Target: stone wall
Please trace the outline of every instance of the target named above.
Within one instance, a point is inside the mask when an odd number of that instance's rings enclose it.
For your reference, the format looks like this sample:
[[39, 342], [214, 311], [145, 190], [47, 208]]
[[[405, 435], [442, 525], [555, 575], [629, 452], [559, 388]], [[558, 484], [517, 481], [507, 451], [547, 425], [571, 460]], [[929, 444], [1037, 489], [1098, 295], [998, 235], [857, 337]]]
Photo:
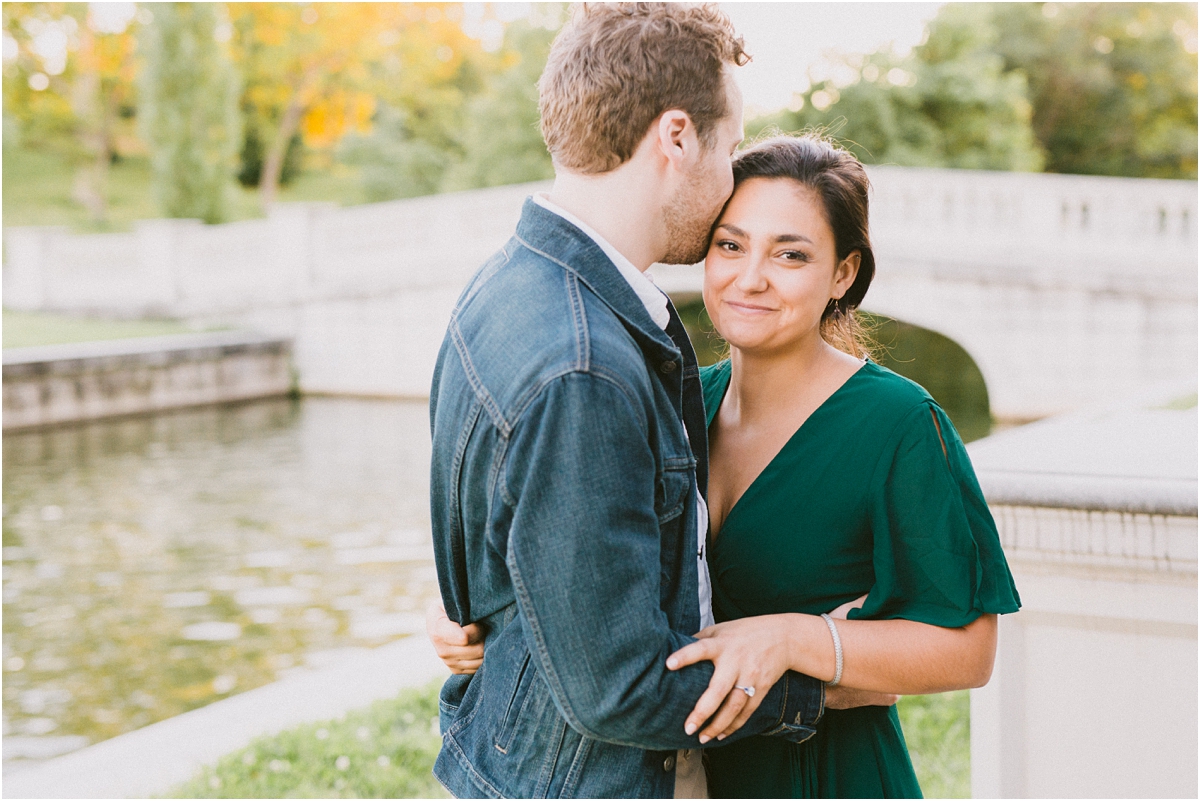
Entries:
[[137, 414], [187, 406], [236, 401], [287, 394], [291, 387], [291, 345], [287, 340], [235, 333], [196, 334], [9, 349], [3, 351], [3, 430], [10, 430], [129, 414]]
[[1195, 797], [1197, 790], [1197, 514], [1195, 383], [1114, 405], [1041, 422], [972, 443], [972, 457], [990, 504], [1023, 605], [1019, 613], [1000, 617], [998, 658], [989, 685], [971, 693], [972, 788], [974, 797]]

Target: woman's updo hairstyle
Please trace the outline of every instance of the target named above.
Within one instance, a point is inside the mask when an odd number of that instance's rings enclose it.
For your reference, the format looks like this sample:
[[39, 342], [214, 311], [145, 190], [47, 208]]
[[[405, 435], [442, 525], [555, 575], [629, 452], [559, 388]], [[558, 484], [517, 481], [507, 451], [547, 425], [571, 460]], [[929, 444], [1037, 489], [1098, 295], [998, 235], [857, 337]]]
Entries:
[[875, 270], [875, 261], [869, 235], [868, 214], [869, 181], [864, 168], [853, 154], [816, 135], [810, 134], [797, 136], [775, 136], [755, 144], [734, 156], [733, 169], [735, 188], [750, 178], [784, 178], [793, 180], [812, 190], [820, 199], [834, 238], [836, 254], [839, 263], [855, 250], [860, 252], [860, 267], [855, 281], [842, 298], [831, 302], [822, 315], [821, 335], [835, 347], [859, 358], [870, 355], [872, 344], [856, 313], [872, 281]]

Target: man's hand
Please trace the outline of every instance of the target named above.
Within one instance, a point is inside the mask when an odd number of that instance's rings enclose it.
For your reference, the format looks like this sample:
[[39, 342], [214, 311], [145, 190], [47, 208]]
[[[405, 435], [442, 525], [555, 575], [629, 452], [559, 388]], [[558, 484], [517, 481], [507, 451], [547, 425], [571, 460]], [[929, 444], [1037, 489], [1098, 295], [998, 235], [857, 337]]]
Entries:
[[825, 693], [825, 706], [830, 709], [846, 709], [867, 706], [891, 706], [897, 703], [900, 695], [882, 693], [860, 690], [839, 685], [834, 687], [827, 687]]
[[483, 634], [481, 627], [474, 623], [463, 627], [450, 620], [441, 604], [435, 601], [428, 606], [426, 616], [427, 633], [439, 657], [454, 674], [474, 674], [482, 664], [484, 653], [482, 642]]

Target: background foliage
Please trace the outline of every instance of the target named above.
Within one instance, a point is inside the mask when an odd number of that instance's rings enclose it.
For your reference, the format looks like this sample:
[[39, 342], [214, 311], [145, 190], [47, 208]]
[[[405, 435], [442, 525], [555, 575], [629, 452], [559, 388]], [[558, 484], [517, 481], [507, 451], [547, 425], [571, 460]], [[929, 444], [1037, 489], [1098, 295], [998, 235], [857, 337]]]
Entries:
[[748, 131], [754, 135], [772, 126], [788, 131], [826, 129], [845, 142], [866, 163], [1169, 178], [1197, 178], [1197, 98], [1196, 5], [1166, 3], [981, 3], [945, 5], [930, 25], [927, 40], [904, 59], [887, 52], [848, 57], [840, 69], [796, 96], [792, 109], [753, 122]]
[[[177, 123], [175, 137], [155, 138], [165, 112], [153, 92], [168, 76], [151, 45], [174, 17], [170, 6], [151, 4], [4, 3], [4, 213], [11, 223], [63, 223], [100, 230], [122, 227], [140, 217], [168, 214], [234, 219], [261, 214], [277, 199], [317, 199], [355, 203], [548, 178], [553, 170], [537, 129], [536, 83], [554, 35], [567, 14], [563, 3], [534, 4], [528, 17], [512, 20], [499, 4], [470, 7], [455, 3], [252, 3], [212, 4], [212, 55], [185, 64], [197, 86], [238, 86], [232, 109], [214, 87], [206, 124], [195, 121], [188, 141]], [[796, 78], [799, 89], [791, 108], [748, 123], [750, 137], [773, 126], [789, 131], [817, 128], [832, 132], [868, 163], [1195, 179], [1197, 172], [1196, 5], [1175, 3], [950, 3], [938, 11], [925, 42], [903, 57], [889, 50], [848, 56], [828, 75]], [[222, 180], [234, 189], [223, 212], [181, 206], [166, 193], [156, 203], [150, 184], [151, 164], [222, 162], [200, 128], [236, 131], [233, 165]]]

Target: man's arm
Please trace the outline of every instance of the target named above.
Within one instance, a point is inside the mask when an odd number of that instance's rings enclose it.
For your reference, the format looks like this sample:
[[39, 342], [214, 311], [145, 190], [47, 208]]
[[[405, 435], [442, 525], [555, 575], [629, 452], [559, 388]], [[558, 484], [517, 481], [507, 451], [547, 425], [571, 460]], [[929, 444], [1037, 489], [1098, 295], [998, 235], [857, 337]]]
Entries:
[[[684, 733], [685, 719], [713, 676], [711, 662], [667, 671], [667, 656], [695, 639], [669, 627], [661, 597], [661, 534], [655, 508], [656, 468], [648, 437], [650, 424], [635, 399], [616, 379], [593, 373], [569, 373], [551, 381], [531, 404], [514, 429], [496, 492], [505, 503], [498, 529], [509, 532], [504, 547], [528, 647], [569, 725], [589, 737], [649, 749], [698, 747], [698, 737]], [[823, 685], [815, 679], [790, 672], [772, 688], [756, 688], [766, 696], [756, 713], [732, 739], [751, 734], [769, 734], [799, 741], [807, 738], [822, 711]]]

